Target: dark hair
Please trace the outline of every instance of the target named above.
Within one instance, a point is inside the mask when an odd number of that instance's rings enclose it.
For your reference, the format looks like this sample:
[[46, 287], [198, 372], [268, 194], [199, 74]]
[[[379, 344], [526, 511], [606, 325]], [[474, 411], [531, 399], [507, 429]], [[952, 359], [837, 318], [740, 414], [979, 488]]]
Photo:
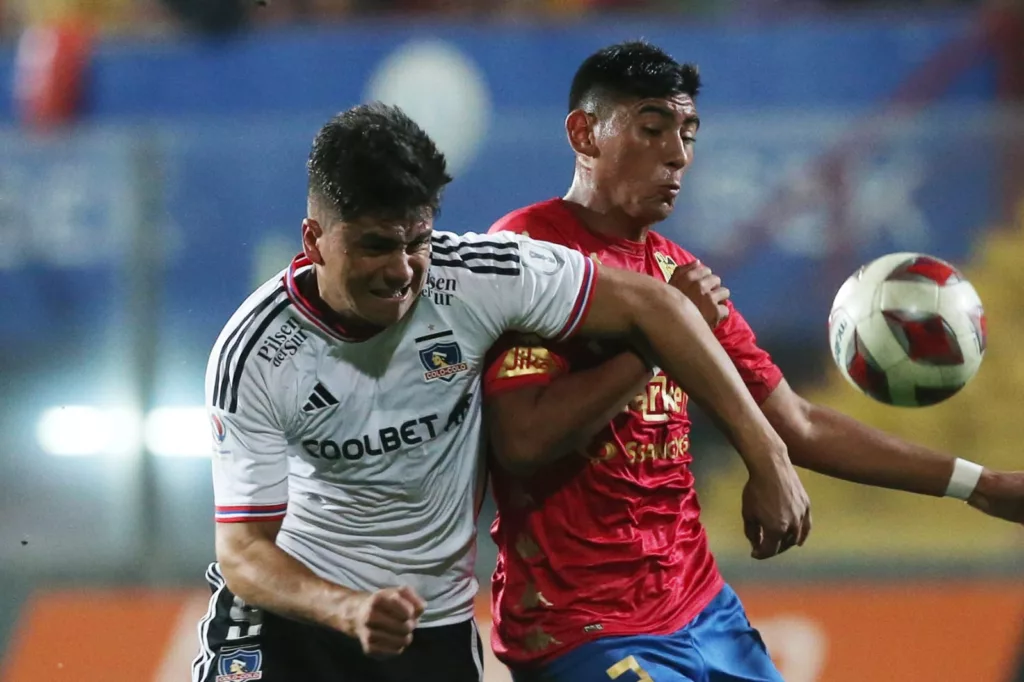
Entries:
[[321, 128], [313, 143], [307, 166], [310, 196], [342, 220], [349, 221], [368, 216], [390, 220], [418, 219], [438, 214], [443, 187], [452, 180], [446, 171], [446, 160], [428, 135], [398, 107], [374, 103], [356, 106], [335, 116]]
[[591, 55], [581, 65], [573, 78], [568, 102], [570, 111], [588, 106], [600, 99], [645, 98], [663, 98], [686, 94], [696, 98], [700, 87], [700, 77], [698, 67], [690, 63], [681, 64], [661, 49], [643, 41], [631, 41], [608, 46]]

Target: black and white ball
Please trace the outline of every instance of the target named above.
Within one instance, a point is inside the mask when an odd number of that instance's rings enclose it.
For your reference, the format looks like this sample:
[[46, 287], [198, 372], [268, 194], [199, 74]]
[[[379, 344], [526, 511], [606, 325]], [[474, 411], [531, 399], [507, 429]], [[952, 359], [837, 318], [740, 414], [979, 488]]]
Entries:
[[895, 253], [881, 257], [862, 267], [846, 280], [836, 295], [829, 318], [829, 341], [833, 358], [845, 378], [863, 393], [885, 404], [904, 406], [924, 406], [936, 404], [955, 394], [971, 380], [979, 369], [986, 347], [986, 322], [981, 300], [973, 287], [956, 268], [938, 258], [918, 253]]

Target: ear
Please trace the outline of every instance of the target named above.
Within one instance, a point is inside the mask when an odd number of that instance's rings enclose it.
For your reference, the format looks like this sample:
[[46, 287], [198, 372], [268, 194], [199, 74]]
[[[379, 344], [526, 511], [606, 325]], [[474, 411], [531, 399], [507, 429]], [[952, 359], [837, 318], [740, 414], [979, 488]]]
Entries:
[[324, 260], [318, 245], [320, 239], [324, 234], [324, 230], [317, 220], [306, 217], [302, 223], [302, 237], [303, 251], [312, 263], [319, 265], [324, 265]]
[[595, 142], [594, 127], [596, 120], [594, 116], [580, 109], [576, 109], [569, 113], [565, 122], [567, 137], [570, 145], [577, 154], [589, 157], [596, 157], [600, 154]]

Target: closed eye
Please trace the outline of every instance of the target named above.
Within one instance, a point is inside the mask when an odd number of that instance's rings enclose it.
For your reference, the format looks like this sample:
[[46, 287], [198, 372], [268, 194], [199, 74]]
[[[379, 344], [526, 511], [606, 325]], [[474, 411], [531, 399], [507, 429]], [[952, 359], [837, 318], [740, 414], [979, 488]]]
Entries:
[[408, 252], [418, 252], [428, 248], [431, 242], [430, 237], [422, 237], [424, 238], [419, 238], [410, 243], [408, 247]]
[[383, 254], [393, 251], [398, 245], [396, 241], [375, 237], [365, 237], [359, 241], [358, 246], [365, 251], [374, 254]]

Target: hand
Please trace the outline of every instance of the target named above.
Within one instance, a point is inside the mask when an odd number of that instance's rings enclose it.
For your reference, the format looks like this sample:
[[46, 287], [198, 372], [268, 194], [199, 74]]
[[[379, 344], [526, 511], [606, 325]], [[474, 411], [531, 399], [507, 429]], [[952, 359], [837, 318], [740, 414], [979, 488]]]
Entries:
[[811, 516], [809, 499], [791, 463], [787, 459], [765, 473], [752, 471], [742, 495], [742, 511], [745, 533], [752, 546], [752, 557], [756, 559], [766, 559], [786, 551], [795, 545], [802, 546], [806, 540], [811, 529]]
[[1001, 472], [984, 469], [977, 486], [968, 501], [971, 506], [991, 516], [1013, 522], [1024, 524], [1024, 472]]
[[372, 593], [356, 593], [354, 598], [359, 600], [356, 606], [352, 635], [359, 639], [364, 653], [377, 659], [401, 654], [412, 641], [413, 633], [425, 608], [425, 603], [411, 587], [404, 587], [382, 589]]
[[695, 304], [710, 327], [714, 330], [719, 323], [728, 316], [729, 310], [725, 303], [730, 295], [729, 289], [721, 286], [721, 279], [712, 273], [710, 269], [699, 261], [695, 261], [686, 265], [677, 267], [668, 283], [683, 293]]

